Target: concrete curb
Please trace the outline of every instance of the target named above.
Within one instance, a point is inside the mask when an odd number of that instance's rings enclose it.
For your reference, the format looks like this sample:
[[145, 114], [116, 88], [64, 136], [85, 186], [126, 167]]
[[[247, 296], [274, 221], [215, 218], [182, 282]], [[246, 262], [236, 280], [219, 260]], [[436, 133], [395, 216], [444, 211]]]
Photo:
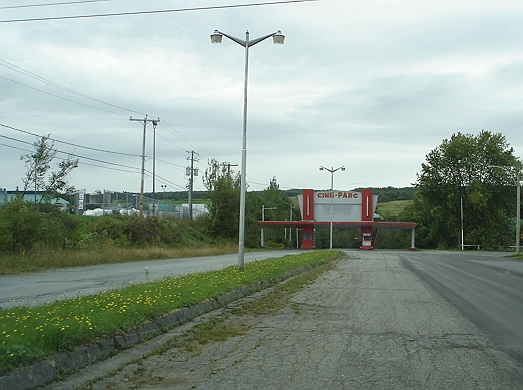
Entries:
[[145, 340], [163, 333], [167, 329], [183, 324], [198, 316], [216, 309], [229, 303], [251, 294], [262, 290], [323, 264], [323, 261], [313, 265], [301, 267], [287, 272], [272, 279], [228, 292], [212, 300], [202, 302], [192, 306], [183, 308], [173, 313], [146, 324], [123, 335], [116, 335], [111, 337], [100, 339], [87, 346], [64, 354], [58, 355], [29, 367], [17, 370], [5, 376], [0, 377], [0, 389], [21, 390], [33, 390], [39, 388], [81, 369], [99, 360], [105, 359], [123, 350], [131, 347]]

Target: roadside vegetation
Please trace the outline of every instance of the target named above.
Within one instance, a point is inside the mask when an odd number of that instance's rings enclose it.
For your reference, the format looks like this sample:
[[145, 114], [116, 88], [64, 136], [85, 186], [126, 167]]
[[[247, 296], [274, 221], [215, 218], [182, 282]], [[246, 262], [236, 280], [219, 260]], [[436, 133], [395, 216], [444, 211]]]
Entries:
[[231, 239], [213, 238], [207, 235], [202, 221], [185, 221], [168, 218], [156, 217], [140, 218], [136, 216], [119, 216], [90, 217], [70, 215], [59, 211], [52, 206], [27, 202], [20, 198], [16, 198], [0, 208], [0, 274], [9, 274], [41, 271], [48, 269], [158, 259], [215, 255], [235, 252], [236, 248]]
[[[78, 165], [76, 160], [61, 161], [53, 173], [51, 164], [56, 154], [51, 137], [46, 136], [34, 143], [35, 152], [22, 156], [27, 168], [19, 196], [7, 201], [0, 209], [0, 274], [42, 271], [46, 269], [110, 263], [230, 253], [236, 251], [238, 235], [240, 177], [227, 162], [211, 160], [202, 178], [207, 190], [203, 200], [208, 206], [209, 214], [192, 221], [184, 221], [166, 217], [149, 216], [145, 218], [118, 215], [95, 217], [71, 215], [58, 211], [51, 203], [59, 196], [73, 200], [74, 189], [67, 183], [67, 175]], [[427, 161], [422, 164], [414, 187], [396, 188], [372, 188], [379, 200], [378, 209], [381, 221], [403, 221], [416, 222], [416, 248], [460, 248], [461, 232], [464, 231], [464, 245], [479, 246], [485, 249], [507, 249], [514, 246], [516, 205], [515, 179], [520, 176], [522, 165], [503, 135], [482, 131], [477, 135], [457, 133], [446, 139], [427, 155]], [[245, 248], [260, 248], [260, 229], [257, 222], [263, 218], [267, 220], [301, 220], [295, 195], [297, 190], [282, 191], [276, 179], [272, 177], [266, 190], [246, 193]], [[297, 248], [299, 244], [298, 230], [275, 227], [264, 227], [264, 244], [266, 248]], [[410, 246], [410, 231], [380, 229], [375, 234], [375, 248], [404, 249]], [[333, 233], [333, 248], [359, 248], [360, 232], [356, 229], [336, 229]], [[329, 228], [319, 228], [315, 235], [315, 248], [329, 248]], [[23, 193], [30, 188], [38, 189], [45, 194], [39, 203], [27, 201]], [[180, 200], [181, 194], [173, 195], [173, 200]], [[161, 193], [162, 200], [169, 194]]]
[[344, 256], [344, 252], [334, 251], [315, 251], [245, 264], [244, 270], [240, 271], [234, 266], [212, 272], [192, 274], [176, 278], [168, 278], [158, 281], [131, 286], [90, 296], [58, 301], [35, 307], [20, 307], [0, 310], [0, 374], [25, 364], [31, 364], [57, 353], [65, 352], [100, 338], [124, 332], [185, 307], [201, 302], [214, 299], [227, 292], [242, 287], [254, 285], [262, 281], [271, 280], [289, 270], [331, 262]]

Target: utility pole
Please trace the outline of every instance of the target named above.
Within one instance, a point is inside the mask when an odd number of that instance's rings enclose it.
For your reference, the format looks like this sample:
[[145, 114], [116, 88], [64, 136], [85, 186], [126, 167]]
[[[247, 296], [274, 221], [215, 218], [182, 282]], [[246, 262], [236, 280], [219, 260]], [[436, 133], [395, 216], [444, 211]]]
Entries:
[[194, 162], [199, 160], [195, 155], [198, 156], [198, 153], [193, 151], [186, 151], [191, 155], [186, 159], [191, 161], [190, 165], [186, 170], [186, 175], [189, 176], [188, 200], [189, 206], [189, 220], [193, 220], [193, 190], [194, 176], [198, 176], [198, 169], [194, 167]]
[[145, 157], [146, 135], [146, 129], [148, 122], [152, 122], [155, 127], [160, 120], [158, 119], [154, 120], [152, 119], [148, 119], [146, 114], [145, 119], [135, 119], [130, 116], [130, 121], [137, 121], [143, 124], [143, 131], [142, 154], [141, 177], [140, 193], [139, 202], [139, 216], [142, 217], [143, 215], [143, 206], [144, 188], [145, 166], [145, 161], [146, 155]]
[[224, 163], [222, 163], [222, 166], [227, 167], [227, 172], [230, 177], [230, 175], [231, 167], [235, 167], [239, 165], [238, 164]]

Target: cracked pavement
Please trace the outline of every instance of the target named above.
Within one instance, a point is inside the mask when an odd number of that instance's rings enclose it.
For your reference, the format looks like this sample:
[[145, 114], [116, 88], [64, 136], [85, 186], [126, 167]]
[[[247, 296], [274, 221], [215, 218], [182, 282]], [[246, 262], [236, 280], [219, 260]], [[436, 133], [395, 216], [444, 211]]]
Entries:
[[491, 342], [475, 326], [402, 264], [398, 255], [393, 252], [368, 252], [351, 252], [351, 258], [339, 262], [333, 270], [326, 272], [293, 296], [289, 305], [275, 314], [258, 316], [230, 317], [229, 320], [249, 324], [250, 328], [245, 334], [207, 345], [196, 355], [173, 348], [132, 361], [116, 372], [90, 385], [92, 390], [141, 389], [228, 389], [402, 389], [523, 389], [523, 369], [520, 364]]

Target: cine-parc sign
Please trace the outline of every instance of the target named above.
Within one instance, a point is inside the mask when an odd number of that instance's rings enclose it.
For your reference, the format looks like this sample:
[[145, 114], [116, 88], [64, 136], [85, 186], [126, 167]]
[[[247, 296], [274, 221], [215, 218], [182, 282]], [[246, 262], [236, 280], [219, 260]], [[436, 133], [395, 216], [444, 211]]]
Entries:
[[357, 199], [361, 198], [361, 193], [359, 192], [343, 191], [338, 191], [332, 190], [334, 191], [329, 191], [317, 192], [316, 191], [315, 196], [320, 199]]
[[371, 190], [364, 190], [363, 192], [351, 191], [329, 190], [318, 191], [310, 190], [304, 190], [302, 195], [298, 195], [301, 213], [304, 220], [319, 222], [349, 222], [372, 221], [374, 215], [377, 202], [377, 195], [373, 195]]
[[378, 195], [373, 194], [372, 189], [364, 189], [360, 192], [356, 191], [332, 190], [325, 190], [317, 191], [313, 189], [303, 189], [302, 194], [297, 195], [302, 219], [301, 221], [258, 221], [261, 226], [277, 226], [301, 229], [301, 249], [311, 249], [315, 247], [314, 237], [316, 228], [324, 228], [329, 226], [339, 228], [360, 228], [361, 242], [360, 249], [369, 250], [374, 248], [374, 229], [387, 228], [412, 229], [411, 238], [411, 249], [415, 249], [414, 234], [416, 223], [412, 222], [382, 222], [375, 220]]

